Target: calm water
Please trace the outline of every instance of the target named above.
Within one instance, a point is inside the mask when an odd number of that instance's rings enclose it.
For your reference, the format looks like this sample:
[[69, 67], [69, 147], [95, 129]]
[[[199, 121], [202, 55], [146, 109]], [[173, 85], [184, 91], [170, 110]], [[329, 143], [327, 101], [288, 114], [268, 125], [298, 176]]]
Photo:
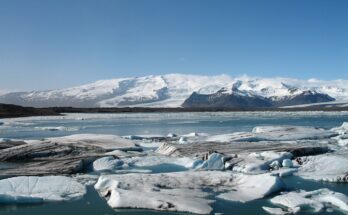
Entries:
[[[192, 132], [203, 132], [211, 134], [231, 133], [237, 131], [251, 131], [252, 127], [263, 125], [296, 125], [313, 126], [327, 128], [338, 126], [344, 122], [348, 122], [348, 112], [299, 112], [295, 113], [271, 112], [251, 112], [249, 113], [171, 113], [139, 114], [72, 114], [62, 117], [37, 117], [12, 120], [0, 120], [5, 123], [0, 127], [0, 137], [12, 138], [36, 139], [45, 137], [60, 136], [79, 133], [94, 133], [105, 134], [128, 135], [153, 134], [167, 135], [168, 133], [185, 134]], [[53, 127], [63, 127], [62, 130], [47, 130]]]
[[[253, 127], [261, 125], [296, 125], [313, 126], [327, 128], [339, 126], [344, 122], [348, 122], [348, 112], [334, 112], [330, 113], [318, 112], [284, 113], [256, 112], [253, 113], [189, 113], [135, 114], [72, 114], [62, 117], [56, 117], [30, 118], [11, 120], [0, 120], [4, 124], [0, 126], [0, 138], [13, 138], [38, 139], [46, 137], [59, 136], [80, 133], [92, 133], [126, 135], [135, 134], [152, 134], [165, 135], [169, 133], [185, 134], [192, 132], [203, 132], [211, 134], [231, 133], [237, 131], [250, 131]], [[108, 207], [104, 199], [100, 198], [93, 188], [89, 186], [87, 195], [83, 199], [71, 202], [54, 203], [35, 205], [14, 205], [0, 206], [0, 214], [7, 215], [27, 215], [48, 214], [52, 215], [69, 214], [99, 215], [113, 214], [138, 215], [143, 214], [147, 215], [154, 214], [185, 214], [183, 213], [167, 213], [144, 210], [114, 210]], [[227, 202], [220, 200], [213, 204], [214, 212], [222, 212], [225, 214], [266, 214], [261, 207], [264, 206], [272, 206], [267, 199], [253, 201], [245, 204]], [[289, 177], [284, 179], [289, 189], [298, 188], [308, 190], [312, 190], [326, 187], [332, 190], [344, 193], [348, 196], [348, 184], [321, 183], [304, 180], [296, 177]], [[323, 212], [320, 214], [343, 214], [339, 212]], [[162, 169], [158, 169], [156, 172], [165, 171]]]

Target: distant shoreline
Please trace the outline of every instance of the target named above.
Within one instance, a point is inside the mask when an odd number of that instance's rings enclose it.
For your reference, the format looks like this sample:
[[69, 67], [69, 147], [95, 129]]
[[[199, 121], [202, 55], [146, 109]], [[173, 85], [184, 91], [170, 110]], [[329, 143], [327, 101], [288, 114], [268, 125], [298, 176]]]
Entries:
[[191, 112], [246, 112], [269, 111], [287, 112], [306, 111], [348, 111], [348, 107], [324, 107], [320, 105], [314, 106], [304, 107], [282, 108], [160, 108], [138, 107], [107, 108], [85, 108], [63, 107], [54, 107], [42, 108], [24, 107], [15, 105], [7, 104], [0, 104], [0, 118], [14, 118], [18, 117], [41, 116], [58, 116], [63, 114], [61, 113], [168, 113]]

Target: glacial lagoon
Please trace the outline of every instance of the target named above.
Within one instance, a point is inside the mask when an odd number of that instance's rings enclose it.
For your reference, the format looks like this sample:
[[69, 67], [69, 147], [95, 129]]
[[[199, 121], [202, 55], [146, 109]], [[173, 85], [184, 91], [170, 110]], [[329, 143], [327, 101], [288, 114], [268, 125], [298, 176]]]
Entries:
[[[342, 154], [347, 148], [344, 144], [338, 145], [337, 136], [330, 137], [330, 132], [336, 132], [332, 128], [340, 128], [344, 122], [348, 122], [348, 112], [221, 112], [213, 113], [207, 112], [205, 113], [151, 113], [143, 114], [139, 113], [125, 114], [67, 114], [63, 116], [45, 117], [34, 117], [10, 119], [1, 119], [0, 134], [1, 141], [20, 140], [39, 140], [46, 138], [59, 137], [77, 134], [107, 134], [117, 135], [134, 142], [140, 146], [147, 157], [161, 157], [156, 160], [147, 159], [130, 160], [125, 158], [123, 162], [134, 163], [138, 172], [133, 174], [158, 173], [186, 172], [193, 168], [192, 165], [181, 165], [185, 160], [173, 159], [173, 162], [160, 163], [163, 155], [157, 155], [155, 150], [163, 144], [160, 139], [171, 134], [180, 137], [189, 144], [196, 141], [201, 142], [210, 138], [216, 140], [224, 135], [239, 132], [251, 133], [256, 126], [262, 129], [283, 126], [305, 128], [309, 127], [323, 130], [309, 130], [317, 136], [301, 139], [312, 145], [319, 143], [328, 145]], [[104, 198], [100, 196], [93, 186], [94, 182], [86, 183], [87, 192], [82, 198], [71, 201], [41, 203], [35, 204], [0, 204], [0, 214], [76, 214], [76, 212], [84, 214], [186, 214], [182, 212], [172, 212], [138, 209], [113, 209], [109, 206]], [[264, 198], [250, 201], [243, 203], [219, 199], [216, 191], [206, 191], [210, 194], [204, 198], [215, 200], [210, 205], [213, 210], [209, 213], [238, 214], [268, 214], [262, 207], [280, 208], [280, 206], [271, 203], [271, 199], [280, 194], [278, 191], [268, 195]], [[302, 190], [311, 191], [326, 188], [332, 191], [348, 195], [348, 184], [325, 181], [306, 179], [304, 174], [299, 171], [299, 175], [280, 177], [284, 185], [281, 190], [286, 191]], [[344, 214], [344, 212], [336, 207], [325, 204], [323, 208], [315, 214]], [[304, 208], [297, 214], [312, 214], [313, 208]], [[133, 165], [126, 168], [114, 170], [112, 174], [117, 174], [122, 171], [135, 169]], [[259, 143], [270, 141], [267, 135], [261, 138], [256, 135]], [[296, 142], [292, 137], [286, 140], [271, 140], [275, 142], [284, 141]], [[255, 137], [242, 140], [255, 142]], [[12, 164], [2, 163], [0, 169]], [[327, 137], [320, 137], [324, 132], [329, 132]], [[169, 141], [173, 142], [181, 140], [177, 138]], [[338, 136], [343, 135], [341, 129]], [[143, 162], [151, 164], [139, 165]], [[284, 138], [284, 136], [277, 136], [277, 138]], [[342, 137], [340, 143], [345, 142]], [[98, 176], [96, 172], [91, 175]], [[106, 175], [111, 173], [101, 173]]]

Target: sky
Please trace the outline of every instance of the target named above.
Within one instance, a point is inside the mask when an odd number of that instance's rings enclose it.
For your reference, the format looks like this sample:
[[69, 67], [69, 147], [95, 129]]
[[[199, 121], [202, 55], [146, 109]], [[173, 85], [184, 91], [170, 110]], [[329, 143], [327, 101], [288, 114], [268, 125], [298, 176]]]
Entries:
[[233, 76], [244, 75], [266, 77], [290, 77], [304, 79], [314, 78], [327, 80], [336, 79], [348, 79], [348, 1], [342, 0], [124, 0], [0, 0], [0, 90], [32, 90], [55, 89], [93, 82], [97, 80], [124, 77], [176, 73], [209, 75], [226, 74]]

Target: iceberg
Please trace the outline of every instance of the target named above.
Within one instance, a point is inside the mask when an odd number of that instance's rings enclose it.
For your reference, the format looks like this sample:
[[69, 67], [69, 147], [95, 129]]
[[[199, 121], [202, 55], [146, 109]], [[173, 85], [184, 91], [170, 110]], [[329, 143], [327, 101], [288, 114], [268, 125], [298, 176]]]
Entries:
[[180, 136], [178, 143], [181, 144], [187, 144], [188, 142], [188, 138], [183, 136], [181, 138]]
[[294, 167], [293, 166], [293, 164], [291, 160], [289, 159], [284, 159], [282, 162], [282, 166], [288, 168]]
[[206, 141], [219, 142], [249, 142], [272, 141], [288, 141], [311, 140], [317, 140], [326, 139], [337, 136], [337, 132], [331, 130], [327, 130], [319, 128], [303, 126], [258, 126], [253, 128], [252, 132], [238, 132], [227, 134], [223, 134], [210, 136], [206, 138]]
[[285, 185], [282, 180], [278, 177], [270, 174], [248, 175], [240, 174], [232, 180], [234, 185], [233, 184], [231, 189], [227, 192], [218, 195], [218, 198], [220, 198], [231, 201], [243, 202], [247, 202], [252, 200], [259, 199], [263, 198], [269, 195], [280, 191], [284, 189]]
[[237, 157], [242, 160], [241, 161], [236, 163], [231, 170], [235, 171], [250, 174], [259, 174], [268, 172], [271, 169], [276, 169], [280, 168], [280, 163], [281, 163], [285, 160], [290, 159], [294, 156], [290, 153], [286, 152], [265, 151], [263, 152], [255, 152], [247, 154], [242, 154]]
[[200, 169], [211, 170], [224, 170], [225, 166], [225, 157], [218, 153], [213, 153], [209, 155], [207, 160], [206, 160], [198, 167], [196, 167]]
[[[303, 211], [316, 213], [321, 211], [325, 208], [330, 208], [334, 209], [338, 208], [343, 211], [348, 212], [348, 197], [344, 194], [332, 191], [328, 189], [324, 188], [325, 189], [320, 189], [312, 191], [307, 191], [309, 192], [303, 190], [286, 193], [275, 197], [271, 199], [271, 203], [284, 207], [284, 208], [288, 213], [293, 212], [298, 212]], [[267, 208], [263, 209], [272, 214], [279, 214], [281, 209], [276, 210], [274, 209], [270, 210]]]
[[164, 211], [173, 211], [188, 212], [200, 214], [209, 214], [212, 210], [210, 205], [213, 201], [206, 198], [209, 194], [205, 187], [222, 193], [216, 197], [234, 201], [241, 201], [245, 202], [264, 197], [274, 192], [277, 192], [284, 188], [284, 185], [278, 177], [267, 174], [257, 175], [251, 175], [233, 174], [232, 172], [210, 171], [187, 171], [183, 172], [152, 174], [135, 174], [113, 175], [102, 175], [95, 185], [95, 189], [106, 199], [110, 207], [115, 208], [140, 208]]
[[140, 148], [133, 142], [115, 135], [95, 134], [77, 134], [73, 135], [60, 137], [57, 137], [44, 139], [45, 143], [47, 141], [56, 143], [61, 144], [74, 144], [78, 146], [93, 147], [97, 147], [101, 148], [105, 150], [140, 150]]
[[30, 176], [22, 176], [20, 177], [16, 177], [5, 179], [0, 180], [0, 203], [4, 204], [23, 203], [40, 203], [44, 202], [65, 201], [74, 200], [78, 199], [82, 197], [86, 194], [86, 188], [81, 184], [77, 182], [73, 179], [68, 177], [62, 176], [46, 176], [42, 177]]
[[299, 170], [296, 168], [283, 168], [281, 169], [275, 170], [271, 172], [271, 175], [275, 175], [280, 177], [284, 177], [291, 176]]
[[343, 147], [348, 146], [348, 123], [346, 122], [344, 122], [340, 127], [332, 128], [331, 131], [338, 132], [336, 133], [340, 134], [332, 139], [336, 140], [338, 145]]
[[302, 157], [296, 160], [300, 165], [298, 169], [298, 175], [303, 178], [308, 179], [319, 181], [338, 182], [348, 182], [348, 172], [347, 174], [348, 166], [348, 159], [345, 155], [331, 154], [325, 154], [321, 155], [304, 157]]
[[281, 208], [275, 208], [267, 207], [263, 206], [262, 209], [266, 211], [267, 213], [275, 215], [283, 215], [292, 214], [288, 211], [286, 211]]
[[186, 157], [172, 157], [160, 155], [147, 155], [149, 156], [135, 157], [124, 159], [123, 159], [126, 164], [131, 167], [138, 167], [142, 168], [159, 166], [165, 164], [171, 164], [181, 166], [185, 168], [189, 169], [197, 167], [197, 165], [203, 162], [202, 160], [198, 159], [194, 159]]
[[315, 140], [329, 138], [337, 135], [336, 134], [336, 133], [329, 130], [327, 130], [319, 128], [303, 126], [258, 126], [253, 129], [252, 133], [256, 134], [256, 137], [261, 140], [276, 140], [274, 141], [280, 140], [284, 141], [295, 140]]
[[96, 171], [110, 171], [122, 168], [122, 165], [125, 163], [121, 160], [120, 159], [116, 159], [112, 156], [109, 156], [107, 157], [99, 158], [93, 162], [93, 170]]

